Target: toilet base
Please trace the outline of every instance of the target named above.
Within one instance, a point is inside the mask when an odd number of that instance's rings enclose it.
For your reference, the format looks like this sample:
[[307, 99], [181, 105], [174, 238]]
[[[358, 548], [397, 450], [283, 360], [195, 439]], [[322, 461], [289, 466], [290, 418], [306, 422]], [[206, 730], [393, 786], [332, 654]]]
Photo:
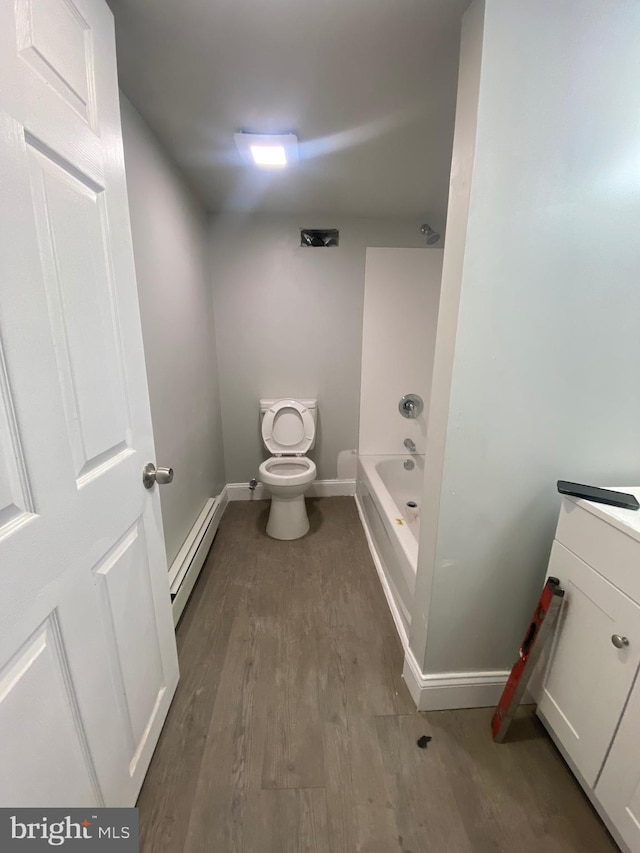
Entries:
[[266, 532], [271, 538], [282, 540], [293, 540], [304, 536], [308, 531], [310, 527], [306, 509], [304, 495], [300, 494], [292, 498], [272, 497]]

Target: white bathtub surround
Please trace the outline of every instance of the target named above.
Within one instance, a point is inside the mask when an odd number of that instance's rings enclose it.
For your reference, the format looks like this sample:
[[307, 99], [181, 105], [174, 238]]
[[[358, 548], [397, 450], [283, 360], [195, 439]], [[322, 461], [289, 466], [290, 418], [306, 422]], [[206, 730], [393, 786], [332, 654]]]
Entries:
[[[403, 442], [407, 437], [415, 443], [417, 453], [425, 453], [426, 428], [430, 394], [443, 254], [443, 249], [402, 249], [368, 248], [366, 254], [359, 439], [359, 454], [406, 454]], [[398, 410], [398, 401], [407, 393], [416, 393], [424, 400], [424, 410], [417, 419], [403, 419]]]
[[[369, 546], [403, 644], [406, 649], [410, 618], [411, 603], [414, 591], [418, 549], [419, 519], [419, 504], [424, 472], [424, 458], [419, 455], [411, 456], [415, 466], [411, 471], [404, 468], [402, 456], [359, 456], [356, 500]], [[408, 502], [417, 503], [417, 507], [407, 507]]]

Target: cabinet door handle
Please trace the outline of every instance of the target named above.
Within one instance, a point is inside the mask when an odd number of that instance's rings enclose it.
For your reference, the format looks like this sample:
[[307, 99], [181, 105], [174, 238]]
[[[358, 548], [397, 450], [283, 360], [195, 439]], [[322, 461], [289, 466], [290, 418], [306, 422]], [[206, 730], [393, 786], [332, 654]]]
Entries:
[[618, 634], [613, 634], [611, 637], [611, 642], [616, 648], [621, 649], [630, 645], [629, 640], [626, 636], [622, 636]]

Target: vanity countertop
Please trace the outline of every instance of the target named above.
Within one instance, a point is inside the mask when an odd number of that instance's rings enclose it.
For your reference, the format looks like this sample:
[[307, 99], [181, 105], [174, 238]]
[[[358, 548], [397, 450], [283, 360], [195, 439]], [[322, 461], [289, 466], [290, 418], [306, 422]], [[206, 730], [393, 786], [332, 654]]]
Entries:
[[[564, 498], [614, 526], [628, 535], [640, 541], [640, 510], [636, 511], [594, 502], [571, 496], [563, 495]], [[603, 486], [619, 492], [631, 493], [640, 501], [640, 486]]]

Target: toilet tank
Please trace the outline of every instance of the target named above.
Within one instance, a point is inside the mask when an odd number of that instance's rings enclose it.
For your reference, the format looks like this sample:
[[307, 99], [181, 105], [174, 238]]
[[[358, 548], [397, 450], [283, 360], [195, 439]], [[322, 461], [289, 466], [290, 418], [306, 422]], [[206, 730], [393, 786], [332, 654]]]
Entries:
[[[317, 398], [277, 397], [271, 398], [261, 398], [259, 402], [260, 404], [260, 421], [264, 416], [265, 412], [274, 404], [281, 400], [286, 399], [295, 400], [309, 410], [313, 418], [315, 424], [317, 425]], [[316, 434], [310, 447], [311, 450], [315, 445]]]

